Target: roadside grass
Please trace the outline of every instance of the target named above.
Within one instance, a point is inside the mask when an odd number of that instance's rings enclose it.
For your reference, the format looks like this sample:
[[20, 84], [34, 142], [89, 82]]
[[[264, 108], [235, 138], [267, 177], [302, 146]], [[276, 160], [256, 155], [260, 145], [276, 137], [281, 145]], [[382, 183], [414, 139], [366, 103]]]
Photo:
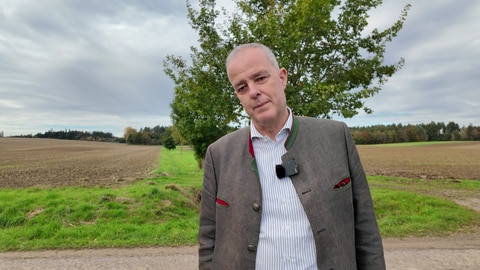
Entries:
[[462, 200], [468, 198], [479, 198], [480, 186], [480, 181], [476, 180], [428, 179], [415, 179], [380, 176], [368, 176], [380, 229], [383, 236], [388, 237], [431, 236], [443, 236], [457, 232], [471, 232], [480, 230], [480, 212], [455, 203], [454, 200]]
[[[162, 149], [159, 160], [159, 166], [154, 172], [155, 176], [129, 185], [106, 188], [101, 187], [88, 188], [72, 187], [48, 189], [34, 188], [0, 190], [0, 251], [54, 249], [64, 249], [196, 245], [197, 241], [199, 200], [203, 171], [199, 170], [191, 149], [173, 150]], [[369, 181], [381, 232], [384, 237], [440, 236], [458, 232], [467, 232], [480, 229], [480, 213], [454, 203], [452, 199], [463, 196], [474, 196], [480, 192], [480, 181], [460, 180], [432, 180], [397, 178], [381, 176], [371, 176]]]
[[167, 246], [192, 245], [197, 243], [199, 192], [201, 187], [202, 173], [197, 167], [192, 151], [171, 151], [162, 149], [155, 177], [124, 186], [105, 188], [96, 187], [92, 188], [71, 187], [47, 189], [33, 188], [0, 190], [0, 251], [79, 248]]

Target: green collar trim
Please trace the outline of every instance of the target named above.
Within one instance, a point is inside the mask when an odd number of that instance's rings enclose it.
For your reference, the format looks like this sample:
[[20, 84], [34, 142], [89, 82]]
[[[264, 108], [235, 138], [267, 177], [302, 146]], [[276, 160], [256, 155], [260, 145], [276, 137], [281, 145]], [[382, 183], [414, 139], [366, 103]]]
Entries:
[[288, 137], [286, 140], [285, 145], [285, 147], [287, 150], [288, 151], [294, 143], [296, 139], [298, 133], [299, 127], [298, 119], [294, 114], [293, 119], [292, 128]]
[[[292, 125], [291, 130], [285, 142], [284, 146], [287, 151], [291, 148], [295, 141], [298, 133], [299, 127], [298, 118], [294, 115], [293, 114]], [[248, 144], [248, 148], [249, 152], [254, 159], [255, 157], [252, 140], [250, 133], [250, 128], [249, 126], [248, 137], [249, 135]]]

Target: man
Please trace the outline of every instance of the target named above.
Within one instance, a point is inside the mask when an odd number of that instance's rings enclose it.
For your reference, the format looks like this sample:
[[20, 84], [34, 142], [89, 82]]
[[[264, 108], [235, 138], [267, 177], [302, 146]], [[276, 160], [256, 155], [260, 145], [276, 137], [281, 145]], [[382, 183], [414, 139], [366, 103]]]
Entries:
[[229, 55], [226, 62], [227, 73], [235, 94], [250, 117], [252, 125], [228, 134], [209, 146], [204, 163], [204, 180], [202, 193], [199, 235], [199, 269], [363, 269], [369, 270], [385, 269], [383, 250], [367, 181], [355, 146], [347, 126], [343, 123], [330, 120], [294, 116], [286, 104], [285, 90], [287, 82], [287, 70], [279, 67], [273, 53], [263, 45], [254, 43], [237, 46]]

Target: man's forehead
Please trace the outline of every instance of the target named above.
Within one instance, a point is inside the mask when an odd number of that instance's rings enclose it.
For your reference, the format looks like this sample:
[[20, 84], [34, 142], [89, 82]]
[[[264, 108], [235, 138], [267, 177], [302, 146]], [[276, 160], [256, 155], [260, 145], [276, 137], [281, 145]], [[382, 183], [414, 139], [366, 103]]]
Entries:
[[229, 64], [231, 64], [240, 60], [244, 60], [249, 59], [254, 60], [263, 58], [267, 58], [264, 52], [259, 48], [244, 48], [243, 50], [239, 51], [233, 55], [231, 59]]
[[[246, 54], [249, 52], [243, 51], [237, 54], [232, 58], [227, 67], [228, 71], [237, 70], [245, 70], [258, 66], [259, 70], [261, 66], [266, 66], [270, 64], [265, 54], [261, 53], [254, 52], [249, 54]], [[254, 50], [254, 49], [258, 50], [260, 49], [253, 48], [249, 48], [249, 50]]]

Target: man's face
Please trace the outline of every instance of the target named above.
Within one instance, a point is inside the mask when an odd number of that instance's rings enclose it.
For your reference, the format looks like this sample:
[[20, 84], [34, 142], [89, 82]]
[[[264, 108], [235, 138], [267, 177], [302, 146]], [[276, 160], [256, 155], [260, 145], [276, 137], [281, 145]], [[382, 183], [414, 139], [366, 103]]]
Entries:
[[227, 70], [229, 75], [229, 79], [234, 89], [234, 94], [240, 101], [245, 111], [250, 117], [252, 121], [257, 128], [283, 126], [285, 120], [288, 113], [286, 106], [286, 99], [284, 91], [287, 83], [287, 71], [283, 68], [279, 69], [272, 64], [268, 59], [264, 51], [258, 48], [246, 48], [235, 55], [228, 65]]

